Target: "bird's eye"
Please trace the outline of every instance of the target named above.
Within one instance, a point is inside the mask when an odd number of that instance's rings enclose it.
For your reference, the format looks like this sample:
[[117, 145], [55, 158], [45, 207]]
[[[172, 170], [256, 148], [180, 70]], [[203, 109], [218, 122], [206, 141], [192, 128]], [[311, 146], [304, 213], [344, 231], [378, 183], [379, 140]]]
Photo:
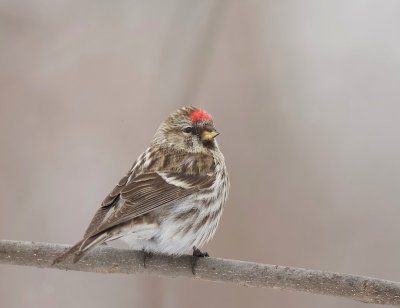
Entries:
[[186, 127], [185, 129], [184, 127], [184, 132], [187, 133], [191, 133], [193, 129], [192, 127]]

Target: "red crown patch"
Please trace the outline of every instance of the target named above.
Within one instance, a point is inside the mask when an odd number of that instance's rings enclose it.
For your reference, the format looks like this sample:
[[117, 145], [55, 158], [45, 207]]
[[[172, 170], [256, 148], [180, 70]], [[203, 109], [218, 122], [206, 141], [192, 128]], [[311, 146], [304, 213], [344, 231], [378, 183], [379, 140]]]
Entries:
[[191, 121], [194, 122], [208, 121], [212, 121], [212, 117], [205, 111], [201, 109], [198, 109], [194, 111], [190, 114]]

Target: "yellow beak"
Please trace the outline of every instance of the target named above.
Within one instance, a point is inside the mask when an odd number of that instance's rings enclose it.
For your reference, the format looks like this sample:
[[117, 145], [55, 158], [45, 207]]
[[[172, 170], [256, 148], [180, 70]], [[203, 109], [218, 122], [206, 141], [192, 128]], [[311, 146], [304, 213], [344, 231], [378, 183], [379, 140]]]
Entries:
[[206, 131], [206, 130], [202, 132], [201, 136], [201, 140], [204, 141], [208, 141], [212, 140], [217, 136], [220, 134], [216, 131]]

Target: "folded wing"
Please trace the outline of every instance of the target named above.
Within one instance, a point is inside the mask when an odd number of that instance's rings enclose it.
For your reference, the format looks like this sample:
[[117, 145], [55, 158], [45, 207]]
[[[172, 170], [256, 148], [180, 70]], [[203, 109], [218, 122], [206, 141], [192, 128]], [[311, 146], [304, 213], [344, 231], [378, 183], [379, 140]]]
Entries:
[[103, 216], [103, 220], [97, 219], [97, 225], [90, 225], [85, 235], [86, 238], [95, 236], [109, 229], [161, 207], [167, 205], [180, 201], [191, 195], [210, 188], [215, 181], [215, 177], [211, 175], [201, 175], [183, 174], [171, 172], [151, 172], [144, 173], [130, 180], [121, 188], [118, 195], [112, 204], [103, 206], [98, 211], [99, 215], [96, 214], [93, 223], [95, 223], [96, 216]]

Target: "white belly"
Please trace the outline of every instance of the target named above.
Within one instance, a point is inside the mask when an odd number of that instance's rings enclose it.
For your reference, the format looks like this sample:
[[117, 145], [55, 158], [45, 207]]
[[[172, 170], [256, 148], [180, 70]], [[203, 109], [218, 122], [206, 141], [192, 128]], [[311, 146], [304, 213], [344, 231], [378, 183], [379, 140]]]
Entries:
[[[194, 220], [189, 220], [179, 223], [174, 219], [179, 212], [172, 213], [163, 219], [160, 224], [154, 224], [143, 226], [136, 226], [132, 229], [128, 230], [124, 230], [124, 236], [120, 238], [129, 245], [132, 249], [139, 250], [144, 250], [150, 252], [167, 254], [172, 255], [180, 255], [189, 252], [195, 246], [199, 248], [212, 238], [216, 231], [222, 212], [222, 207], [221, 200], [217, 200], [209, 206], [208, 210], [202, 209]], [[194, 203], [186, 204], [172, 207], [175, 209], [179, 208], [180, 210], [189, 209], [194, 207]], [[214, 213], [218, 207], [218, 213], [215, 213], [206, 223], [202, 223], [206, 216]]]

